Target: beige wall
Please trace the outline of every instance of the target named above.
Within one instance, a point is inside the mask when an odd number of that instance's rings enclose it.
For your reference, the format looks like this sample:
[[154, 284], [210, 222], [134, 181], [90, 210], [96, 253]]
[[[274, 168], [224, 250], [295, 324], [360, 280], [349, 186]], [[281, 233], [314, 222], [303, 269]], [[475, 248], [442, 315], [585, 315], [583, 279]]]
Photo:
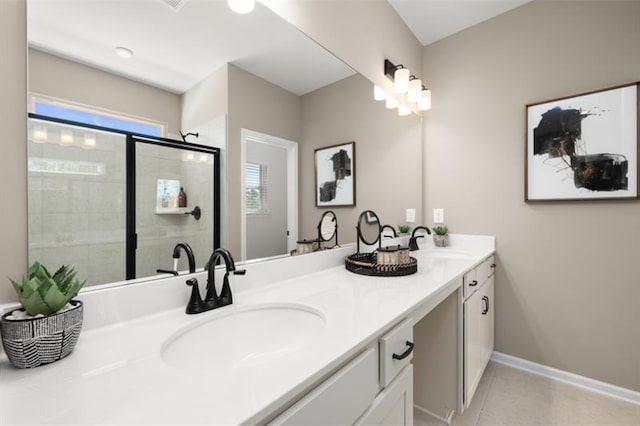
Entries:
[[494, 234], [497, 238], [498, 262], [496, 289], [496, 350], [634, 390], [640, 391], [640, 289], [636, 267], [640, 252], [640, 203], [631, 201], [524, 203], [524, 141], [526, 104], [640, 79], [640, 1], [543, 2], [536, 1], [424, 48], [424, 73], [433, 91], [433, 109], [425, 116], [425, 213], [430, 222], [433, 207], [444, 207], [446, 222], [454, 233]]
[[7, 277], [17, 279], [27, 271], [27, 160], [26, 93], [27, 89], [26, 26], [26, 0], [2, 0], [0, 4], [0, 187], [0, 199], [5, 200], [0, 208], [0, 267], [0, 303], [18, 299]]
[[173, 93], [71, 61], [37, 50], [29, 48], [29, 91], [34, 94], [44, 95], [134, 116], [167, 124], [167, 135], [177, 135], [180, 129], [181, 105], [181, 96]]
[[296, 142], [300, 142], [300, 97], [241, 69], [230, 64], [228, 77], [229, 91], [229, 106], [226, 159], [229, 166], [227, 170], [227, 212], [228, 248], [236, 259], [240, 259], [241, 219], [241, 203], [244, 199], [242, 195], [240, 159], [241, 151], [241, 129], [243, 128], [289, 140]]
[[191, 132], [196, 127], [200, 126], [228, 113], [228, 66], [226, 64], [198, 83], [182, 95], [181, 117], [182, 123], [182, 127], [185, 132]]
[[[384, 103], [373, 101], [371, 83], [361, 75], [355, 75], [302, 96], [302, 144], [300, 148], [300, 238], [314, 238], [317, 234], [316, 227], [324, 211], [333, 210], [338, 218], [340, 243], [356, 242], [355, 226], [361, 212], [368, 209], [375, 211], [383, 223], [392, 225], [397, 229], [398, 224], [405, 224], [406, 208], [416, 208], [418, 220], [422, 215], [421, 152], [421, 119], [415, 115], [399, 117], [396, 110], [392, 111], [385, 108]], [[355, 141], [355, 153], [356, 207], [315, 208], [314, 149], [344, 143]]]
[[378, 0], [368, 1], [319, 0], [313, 1], [285, 0], [263, 0], [264, 4], [291, 23], [369, 80], [386, 89], [388, 93], [392, 93], [392, 83], [383, 74], [384, 59], [388, 59], [397, 64], [403, 64], [415, 73], [421, 72], [422, 46], [393, 8], [387, 1]]

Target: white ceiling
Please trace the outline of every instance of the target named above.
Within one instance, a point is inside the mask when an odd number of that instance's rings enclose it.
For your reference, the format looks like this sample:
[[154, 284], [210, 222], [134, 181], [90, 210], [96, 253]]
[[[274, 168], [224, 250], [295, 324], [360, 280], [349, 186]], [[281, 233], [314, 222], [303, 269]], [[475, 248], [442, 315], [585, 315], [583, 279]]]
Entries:
[[[177, 93], [183, 93], [228, 62], [232, 63], [298, 95], [304, 94], [351, 75], [354, 71], [263, 5], [258, 2], [254, 11], [246, 15], [239, 15], [229, 10], [225, 0], [28, 0], [28, 39], [32, 47]], [[420, 41], [425, 45], [523, 4], [527, 0], [388, 0]], [[124, 46], [134, 51], [134, 58], [124, 59], [114, 53], [115, 46]], [[177, 9], [167, 3], [178, 3]]]
[[427, 45], [472, 26], [501, 14], [532, 0], [388, 0], [415, 35], [423, 46]]
[[[160, 0], [28, 0], [28, 38], [31, 46], [51, 53], [177, 93], [183, 93], [228, 62], [240, 67], [296, 94], [301, 95], [353, 74], [354, 71], [259, 2], [251, 14], [239, 15], [229, 10], [224, 0], [185, 0], [176, 10]], [[134, 58], [124, 59], [116, 55], [113, 49], [117, 46], [124, 46], [134, 51]]]

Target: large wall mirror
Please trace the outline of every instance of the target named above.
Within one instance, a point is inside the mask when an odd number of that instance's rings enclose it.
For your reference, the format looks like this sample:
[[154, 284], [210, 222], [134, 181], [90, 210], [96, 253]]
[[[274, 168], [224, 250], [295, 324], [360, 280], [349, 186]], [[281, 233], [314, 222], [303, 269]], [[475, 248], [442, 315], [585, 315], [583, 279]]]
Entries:
[[[417, 116], [400, 117], [372, 99], [374, 85], [259, 2], [249, 15], [238, 15], [228, 9], [225, 1], [186, 0], [177, 3], [160, 0], [128, 1], [28, 0], [29, 91], [32, 109], [37, 101], [112, 115], [160, 128], [161, 137], [186, 141], [221, 150], [220, 231], [216, 237], [239, 261], [287, 254], [300, 238], [316, 238], [318, 221], [325, 210], [315, 206], [313, 152], [317, 148], [355, 141], [357, 149], [357, 206], [333, 209], [340, 223], [340, 244], [356, 242], [355, 224], [360, 211], [373, 208], [387, 223], [404, 224], [405, 208], [421, 209], [421, 119]], [[181, 230], [182, 222], [193, 227], [192, 222], [175, 219], [163, 232], [174, 237], [156, 245], [149, 239], [144, 271], [135, 277], [158, 277], [152, 272], [172, 262], [170, 246], [184, 240], [193, 245], [198, 269], [204, 265], [213, 247], [196, 232]], [[42, 238], [37, 239], [30, 226], [29, 261], [39, 260]], [[30, 196], [29, 214], [42, 214], [44, 199], [51, 200], [54, 194], [45, 194], [41, 185], [38, 206]], [[97, 272], [85, 272], [88, 286], [119, 280]], [[193, 183], [187, 191], [189, 199], [204, 196], [209, 181], [205, 178], [202, 184]], [[148, 169], [139, 169], [137, 180], [158, 182]], [[151, 236], [154, 232], [153, 221], [143, 224]], [[187, 270], [186, 259], [180, 259], [179, 270]], [[163, 157], [163, 153], [149, 152], [147, 157]], [[97, 234], [100, 230], [89, 230], [86, 235]], [[30, 178], [29, 186], [34, 188], [36, 180]], [[154, 200], [149, 201], [149, 209], [155, 208]], [[114, 248], [113, 258], [122, 254]], [[65, 261], [77, 264], [73, 256]]]

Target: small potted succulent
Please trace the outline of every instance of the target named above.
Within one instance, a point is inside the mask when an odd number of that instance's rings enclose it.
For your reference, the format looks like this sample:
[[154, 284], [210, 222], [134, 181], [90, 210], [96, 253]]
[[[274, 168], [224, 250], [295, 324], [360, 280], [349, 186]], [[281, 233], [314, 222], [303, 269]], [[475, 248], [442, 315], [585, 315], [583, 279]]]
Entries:
[[448, 245], [448, 228], [443, 225], [439, 225], [432, 228], [433, 232], [433, 239], [435, 246], [440, 247], [444, 247]]
[[67, 265], [63, 265], [52, 275], [40, 262], [35, 262], [29, 269], [27, 277], [23, 277], [20, 281], [11, 281], [18, 295], [22, 308], [7, 312], [0, 319], [0, 326], [4, 351], [15, 368], [31, 368], [57, 361], [70, 354], [75, 346], [82, 326], [83, 314], [83, 305], [80, 300], [70, 300], [75, 297], [86, 281], [81, 282], [76, 278], [77, 272]]
[[411, 227], [407, 225], [398, 225], [399, 234], [409, 234]]

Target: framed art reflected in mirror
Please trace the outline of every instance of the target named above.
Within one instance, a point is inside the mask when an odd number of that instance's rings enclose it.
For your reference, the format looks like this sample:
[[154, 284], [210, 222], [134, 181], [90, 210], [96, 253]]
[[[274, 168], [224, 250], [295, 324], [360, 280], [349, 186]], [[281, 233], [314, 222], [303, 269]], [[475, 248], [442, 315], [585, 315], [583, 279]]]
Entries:
[[336, 145], [320, 148], [315, 150], [315, 175], [316, 207], [355, 206], [356, 202], [355, 193], [355, 141], [343, 144]]
[[525, 178], [525, 201], [616, 199], [633, 199], [638, 197], [638, 83], [625, 85], [529, 105], [527, 107], [527, 124]]

